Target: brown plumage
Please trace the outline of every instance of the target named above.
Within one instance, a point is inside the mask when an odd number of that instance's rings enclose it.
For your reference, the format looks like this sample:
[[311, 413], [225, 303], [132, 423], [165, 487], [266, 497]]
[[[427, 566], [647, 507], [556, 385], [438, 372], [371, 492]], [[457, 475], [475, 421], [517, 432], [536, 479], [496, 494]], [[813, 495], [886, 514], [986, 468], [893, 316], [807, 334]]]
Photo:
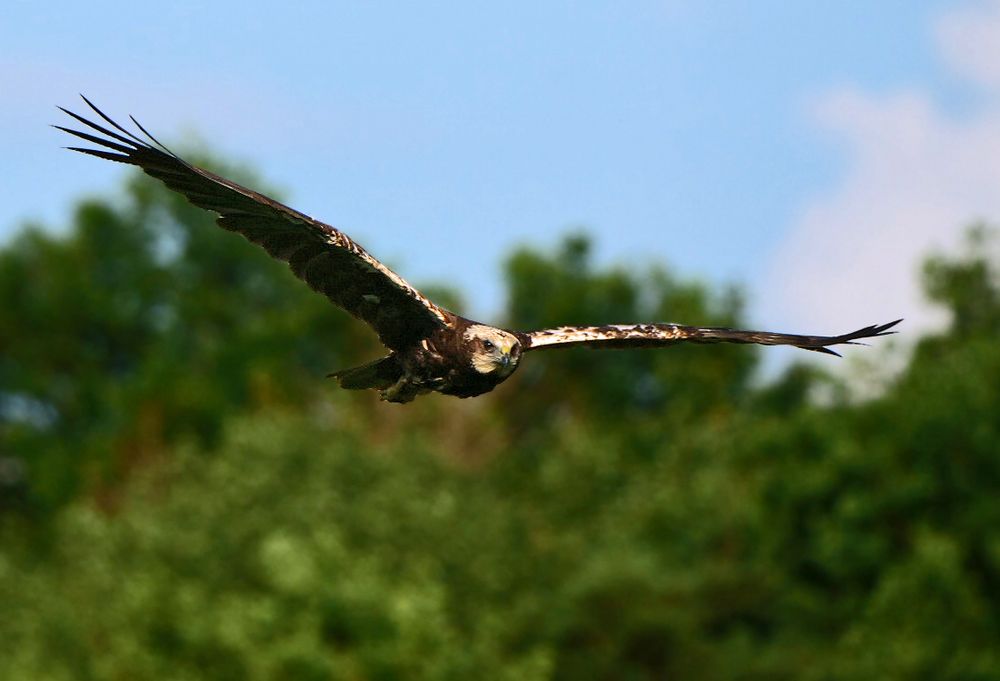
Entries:
[[101, 148], [68, 148], [112, 161], [135, 165], [200, 207], [218, 214], [217, 224], [263, 247], [272, 256], [288, 263], [295, 275], [339, 307], [370, 325], [391, 354], [363, 366], [332, 373], [342, 387], [349, 389], [377, 388], [385, 401], [408, 402], [421, 393], [434, 391], [465, 398], [488, 392], [514, 372], [524, 351], [578, 345], [596, 348], [638, 348], [661, 347], [683, 342], [712, 343], [722, 342], [785, 345], [836, 355], [830, 345], [855, 344], [860, 339], [886, 335], [900, 320], [837, 336], [811, 336], [659, 323], [569, 327], [524, 332], [510, 331], [468, 320], [436, 305], [342, 232], [263, 195], [182, 160], [150, 135], [133, 117], [132, 122], [150, 139], [144, 140], [112, 120], [84, 97], [84, 101], [107, 125], [99, 124], [61, 107], [62, 111], [100, 135], [61, 126], [53, 126]]
[[622, 348], [663, 347], [682, 342], [690, 342], [707, 344], [722, 342], [767, 345], [787, 345], [832, 355], [841, 356], [827, 346], [842, 344], [858, 344], [859, 339], [891, 334], [890, 328], [902, 321], [897, 320], [887, 324], [869, 326], [850, 333], [834, 336], [799, 335], [718, 327], [697, 327], [666, 323], [564, 327], [531, 332], [527, 334], [527, 349], [539, 349], [550, 347], [584, 346], [594, 348]]

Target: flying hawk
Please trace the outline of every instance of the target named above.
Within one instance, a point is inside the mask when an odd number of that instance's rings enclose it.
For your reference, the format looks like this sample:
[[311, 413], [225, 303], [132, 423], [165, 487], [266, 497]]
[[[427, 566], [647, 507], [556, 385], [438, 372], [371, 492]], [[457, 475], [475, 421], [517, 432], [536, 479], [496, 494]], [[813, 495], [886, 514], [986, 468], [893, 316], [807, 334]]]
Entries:
[[682, 342], [711, 343], [719, 342], [785, 345], [836, 355], [829, 346], [885, 335], [900, 321], [870, 326], [839, 336], [813, 336], [659, 323], [562, 327], [524, 332], [498, 328], [461, 317], [433, 303], [341, 231], [256, 192], [182, 160], [155, 139], [134, 118], [130, 119], [149, 140], [144, 140], [112, 120], [84, 97], [84, 101], [110, 128], [58, 107], [93, 132], [53, 126], [101, 148], [68, 147], [75, 151], [136, 166], [181, 194], [195, 205], [218, 214], [217, 224], [263, 247], [271, 256], [287, 262], [296, 276], [350, 314], [370, 324], [390, 353], [377, 361], [331, 374], [345, 389], [378, 389], [383, 400], [404, 403], [430, 391], [468, 398], [489, 392], [516, 370], [525, 351], [574, 346], [598, 348], [646, 348], [667, 346]]

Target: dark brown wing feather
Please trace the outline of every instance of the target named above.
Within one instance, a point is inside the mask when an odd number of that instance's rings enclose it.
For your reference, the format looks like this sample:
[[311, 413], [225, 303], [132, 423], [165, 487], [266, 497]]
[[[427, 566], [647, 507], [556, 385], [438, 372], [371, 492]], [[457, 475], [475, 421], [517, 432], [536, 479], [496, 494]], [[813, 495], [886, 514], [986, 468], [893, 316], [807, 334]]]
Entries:
[[888, 330], [903, 320], [897, 320], [886, 324], [869, 326], [850, 333], [837, 336], [812, 336], [711, 327], [698, 327], [673, 324], [648, 324], [562, 327], [528, 332], [519, 335], [525, 350], [578, 346], [613, 349], [620, 348], [663, 347], [682, 342], [709, 343], [723, 342], [768, 345], [788, 345], [808, 350], [840, 356], [828, 346], [843, 344], [859, 344], [857, 340], [896, 333]]
[[276, 201], [182, 160], [163, 146], [133, 119], [137, 127], [150, 138], [151, 144], [114, 122], [84, 97], [85, 101], [113, 130], [60, 107], [66, 114], [103, 136], [59, 126], [53, 126], [103, 148], [98, 149], [74, 147], [70, 149], [114, 161], [134, 165], [186, 197], [194, 205], [217, 213], [219, 225], [261, 246], [272, 256], [288, 263], [295, 275], [336, 304], [373, 327], [384, 344], [391, 349], [401, 349], [426, 337], [435, 329], [450, 324], [455, 316], [434, 304], [342, 232]]

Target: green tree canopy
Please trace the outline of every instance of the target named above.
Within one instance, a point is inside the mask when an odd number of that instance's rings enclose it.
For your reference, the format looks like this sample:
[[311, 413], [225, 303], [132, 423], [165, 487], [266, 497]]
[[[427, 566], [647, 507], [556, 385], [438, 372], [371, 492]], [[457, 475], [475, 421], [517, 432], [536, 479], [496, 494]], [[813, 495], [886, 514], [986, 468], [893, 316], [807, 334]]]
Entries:
[[[795, 365], [767, 387], [752, 385], [757, 352], [745, 347], [677, 348], [664, 351], [540, 353], [497, 392], [474, 401], [430, 396], [402, 409], [318, 380], [326, 370], [375, 355], [374, 335], [309, 291], [263, 253], [212, 226], [208, 217], [146, 181], [131, 181], [121, 202], [85, 201], [62, 236], [28, 230], [0, 251], [0, 613], [0, 678], [425, 679], [992, 679], [1000, 677], [1000, 344], [1000, 264], [989, 229], [973, 232], [966, 254], [934, 257], [924, 271], [928, 293], [950, 314], [950, 326], [918, 343], [903, 372], [874, 400], [810, 400], [816, 386], [834, 381], [812, 366]], [[520, 327], [647, 318], [740, 325], [740, 296], [684, 280], [655, 267], [640, 273], [594, 266], [586, 239], [574, 235], [551, 254], [523, 248], [508, 261], [509, 321]], [[50, 518], [45, 528], [23, 517]]]
[[256, 408], [277, 405], [305, 405], [326, 386], [321, 376], [370, 352], [375, 338], [298, 282], [283, 264], [214, 225], [211, 216], [146, 177], [136, 175], [116, 201], [86, 200], [78, 206], [68, 229], [53, 234], [36, 228], [24, 231], [0, 252], [0, 450], [25, 471], [26, 486], [17, 497], [30, 512], [44, 512], [74, 497], [81, 487], [115, 480], [141, 459], [155, 459], [178, 440], [191, 439], [208, 444], [216, 440], [227, 417]]

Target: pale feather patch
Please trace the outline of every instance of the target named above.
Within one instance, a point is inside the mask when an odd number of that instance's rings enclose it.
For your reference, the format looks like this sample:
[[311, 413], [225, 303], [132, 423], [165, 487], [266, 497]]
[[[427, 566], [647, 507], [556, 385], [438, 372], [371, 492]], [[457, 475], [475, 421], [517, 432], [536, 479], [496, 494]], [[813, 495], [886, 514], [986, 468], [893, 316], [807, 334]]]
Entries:
[[441, 322], [447, 322], [447, 317], [444, 311], [424, 296], [420, 292], [398, 275], [372, 256], [362, 247], [351, 239], [345, 234], [336, 229], [324, 224], [328, 231], [324, 235], [328, 244], [347, 251], [359, 258], [364, 263], [390, 280], [394, 285], [419, 302]]
[[[471, 364], [476, 371], [483, 374], [495, 373], [501, 376], [509, 375], [516, 367], [518, 361], [512, 357], [512, 351], [518, 340], [516, 336], [508, 332], [498, 328], [480, 324], [475, 324], [468, 327], [463, 334], [463, 339], [467, 342], [471, 343], [477, 340], [489, 340], [496, 348], [494, 352], [474, 351], [471, 357]], [[504, 357], [509, 359], [504, 365]]]
[[476, 339], [490, 340], [495, 345], [500, 348], [509, 351], [517, 341], [516, 336], [502, 329], [482, 324], [473, 324], [466, 329], [463, 335], [464, 340], [469, 341]]
[[528, 335], [530, 340], [529, 348], [535, 348], [553, 345], [614, 340], [659, 340], [666, 341], [683, 339], [685, 334], [678, 324], [642, 324], [591, 326], [567, 326], [530, 332]]

